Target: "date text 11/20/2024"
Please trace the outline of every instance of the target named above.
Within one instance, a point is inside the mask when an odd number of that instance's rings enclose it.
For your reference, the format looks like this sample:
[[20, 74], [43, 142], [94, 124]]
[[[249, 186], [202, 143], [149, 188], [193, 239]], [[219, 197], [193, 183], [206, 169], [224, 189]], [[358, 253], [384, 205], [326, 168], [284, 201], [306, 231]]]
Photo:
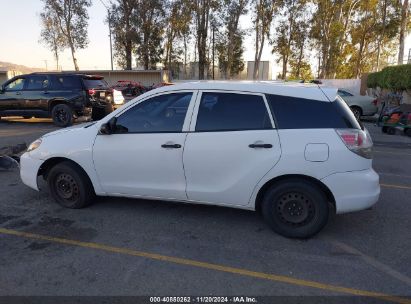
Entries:
[[258, 302], [255, 297], [241, 296], [233, 296], [229, 297], [221, 296], [199, 296], [195, 297], [185, 296], [177, 297], [179, 296], [166, 296], [164, 297], [150, 297], [150, 303], [256, 303]]

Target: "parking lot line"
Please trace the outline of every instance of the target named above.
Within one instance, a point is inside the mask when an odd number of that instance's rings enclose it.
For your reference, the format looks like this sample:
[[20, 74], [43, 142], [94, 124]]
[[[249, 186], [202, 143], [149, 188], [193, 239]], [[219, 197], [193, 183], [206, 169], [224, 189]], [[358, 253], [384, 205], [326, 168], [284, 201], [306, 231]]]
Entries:
[[411, 190], [411, 186], [400, 185], [392, 184], [388, 184], [380, 183], [381, 188], [382, 187], [391, 188], [403, 189], [407, 189]]
[[334, 285], [326, 284], [314, 281], [299, 279], [288, 276], [271, 274], [259, 272], [238, 268], [216, 264], [181, 258], [163, 255], [124, 248], [89, 242], [85, 242], [69, 239], [37, 234], [2, 228], [0, 228], [0, 234], [47, 241], [60, 244], [69, 245], [90, 249], [94, 249], [108, 252], [140, 257], [194, 267], [234, 274], [288, 284], [305, 287], [352, 295], [369, 297], [401, 304], [411, 304], [411, 300], [409, 299], [377, 292], [363, 290], [350, 288]]

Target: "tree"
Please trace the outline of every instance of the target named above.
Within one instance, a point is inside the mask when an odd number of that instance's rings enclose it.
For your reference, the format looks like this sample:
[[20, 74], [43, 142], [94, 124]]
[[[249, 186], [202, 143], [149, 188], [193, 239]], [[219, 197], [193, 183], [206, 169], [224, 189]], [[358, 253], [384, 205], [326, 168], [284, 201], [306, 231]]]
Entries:
[[305, 60], [300, 60], [291, 58], [290, 61], [291, 72], [288, 78], [294, 80], [312, 80], [314, 77], [312, 73], [311, 66], [309, 62]]
[[398, 64], [403, 64], [404, 50], [405, 42], [404, 44], [405, 35], [409, 26], [410, 22], [409, 17], [410, 13], [410, 9], [409, 0], [403, 0], [403, 2], [401, 12], [401, 21], [400, 28], [399, 43]]
[[335, 78], [336, 74], [344, 65], [344, 61], [349, 54], [345, 54], [348, 50], [347, 45], [350, 39], [349, 32], [352, 25], [353, 16], [362, 0], [312, 0], [315, 5], [315, 10], [311, 22], [312, 25], [310, 34], [313, 44], [317, 46], [320, 54], [320, 78]]
[[299, 73], [299, 69], [304, 57], [304, 48], [307, 43], [309, 28], [309, 23], [308, 16], [306, 12], [306, 0], [283, 0], [282, 4], [279, 24], [276, 30], [277, 34], [273, 41], [273, 48], [272, 53], [278, 53], [280, 56], [279, 61], [282, 61], [282, 71], [281, 78], [286, 80], [287, 74], [287, 70], [290, 58], [292, 57], [297, 68], [295, 72]]
[[114, 38], [114, 54], [117, 64], [124, 69], [128, 70], [132, 70], [132, 54], [136, 47], [137, 33], [135, 21], [135, 12], [137, 5], [137, 0], [117, 0], [117, 3], [112, 4], [107, 21], [110, 19], [111, 30]]
[[139, 0], [136, 12], [137, 36], [137, 45], [136, 52], [139, 61], [143, 66], [145, 70], [152, 69], [156, 69], [156, 64], [160, 62], [163, 51], [161, 46], [163, 37], [164, 19], [164, 9], [162, 0], [152, 0], [148, 1], [144, 0]]
[[56, 70], [59, 70], [59, 54], [64, 48], [65, 44], [64, 37], [60, 29], [55, 16], [51, 15], [50, 11], [44, 12], [40, 14], [42, 28], [41, 33], [41, 40], [46, 46], [52, 50], [54, 57], [56, 61]]
[[209, 25], [209, 20], [211, 11], [216, 9], [219, 3], [215, 0], [193, 0], [193, 6], [195, 19], [196, 31], [196, 45], [198, 53], [198, 59], [199, 79], [204, 79], [205, 67], [207, 63], [207, 40]]
[[253, 76], [254, 81], [258, 78], [259, 66], [266, 37], [269, 40], [270, 29], [274, 14], [277, 9], [278, 1], [274, 0], [253, 0], [254, 6], [254, 16], [255, 40], [255, 54]]
[[[171, 63], [177, 59], [179, 54], [184, 53], [184, 65], [186, 64], [187, 58], [187, 37], [190, 31], [190, 26], [192, 18], [192, 2], [188, 0], [172, 0], [168, 3], [166, 11], [169, 11], [169, 13], [166, 17], [166, 32], [165, 36], [166, 40], [165, 47], [165, 54], [164, 63], [165, 69], [170, 69]], [[183, 38], [184, 50], [179, 49], [176, 42]]]
[[359, 78], [362, 73], [372, 71], [377, 66], [385, 65], [390, 55], [395, 51], [393, 42], [398, 33], [400, 11], [393, 1], [382, 0], [365, 0], [357, 7], [349, 34], [351, 39], [347, 46], [347, 60], [342, 68], [338, 71], [337, 76], [347, 78]]
[[44, 13], [49, 16], [53, 17], [61, 32], [64, 38], [64, 44], [70, 48], [75, 70], [78, 71], [79, 69], [75, 53], [79, 49], [84, 49], [88, 43], [87, 30], [89, 15], [88, 17], [87, 8], [91, 6], [91, 0], [43, 0], [44, 4]]
[[247, 13], [247, 8], [248, 0], [223, 0], [217, 14], [218, 19], [223, 29], [218, 36], [217, 40], [218, 40], [216, 47], [218, 55], [220, 69], [226, 79], [228, 79], [236, 75], [244, 69], [244, 63], [242, 59], [243, 51], [243, 38], [244, 32], [239, 27], [239, 20], [242, 15]]

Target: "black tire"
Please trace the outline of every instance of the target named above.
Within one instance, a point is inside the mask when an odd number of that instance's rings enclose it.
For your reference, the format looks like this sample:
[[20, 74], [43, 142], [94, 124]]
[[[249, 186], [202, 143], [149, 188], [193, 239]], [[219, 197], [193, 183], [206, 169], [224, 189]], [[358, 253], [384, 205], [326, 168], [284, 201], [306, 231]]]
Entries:
[[356, 106], [354, 106], [350, 107], [350, 108], [357, 120], [360, 120], [361, 115], [362, 117], [362, 112], [361, 108], [360, 108]]
[[396, 129], [392, 127], [388, 127], [387, 130], [387, 134], [391, 135], [395, 135], [396, 131]]
[[92, 114], [91, 116], [93, 121], [96, 121], [101, 119], [112, 112], [113, 112], [113, 106], [111, 103], [107, 103], [106, 106], [100, 107], [93, 107], [92, 110]]
[[388, 133], [387, 132], [388, 127], [387, 126], [383, 126], [382, 128], [382, 132], [384, 133]]
[[76, 165], [68, 161], [64, 161], [52, 167], [47, 176], [48, 185], [52, 196], [58, 204], [66, 208], [77, 209], [85, 207], [90, 204], [91, 204], [95, 196], [94, 190], [90, 180], [83, 170]]
[[404, 129], [405, 136], [406, 135], [410, 137], [411, 137], [411, 128], [408, 128]]
[[308, 238], [318, 233], [326, 224], [328, 220], [329, 210], [329, 205], [325, 193], [318, 188], [314, 183], [308, 181], [297, 179], [291, 179], [274, 185], [268, 189], [264, 196], [262, 204], [262, 213], [265, 220], [275, 232], [283, 236], [291, 238]]
[[52, 109], [52, 117], [54, 124], [60, 127], [67, 127], [72, 125], [73, 121], [73, 112], [69, 105], [63, 104], [56, 104]]

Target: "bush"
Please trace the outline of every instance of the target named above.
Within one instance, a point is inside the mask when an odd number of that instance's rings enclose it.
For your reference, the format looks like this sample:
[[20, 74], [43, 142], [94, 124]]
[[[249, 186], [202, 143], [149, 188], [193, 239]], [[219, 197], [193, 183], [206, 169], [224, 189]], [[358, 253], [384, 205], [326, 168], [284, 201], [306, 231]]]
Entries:
[[374, 73], [369, 73], [367, 80], [367, 86], [370, 88], [375, 88], [379, 87], [383, 89], [388, 89], [392, 91], [403, 91], [411, 88], [411, 64], [407, 64], [405, 65], [393, 66], [385, 67], [382, 71]]

